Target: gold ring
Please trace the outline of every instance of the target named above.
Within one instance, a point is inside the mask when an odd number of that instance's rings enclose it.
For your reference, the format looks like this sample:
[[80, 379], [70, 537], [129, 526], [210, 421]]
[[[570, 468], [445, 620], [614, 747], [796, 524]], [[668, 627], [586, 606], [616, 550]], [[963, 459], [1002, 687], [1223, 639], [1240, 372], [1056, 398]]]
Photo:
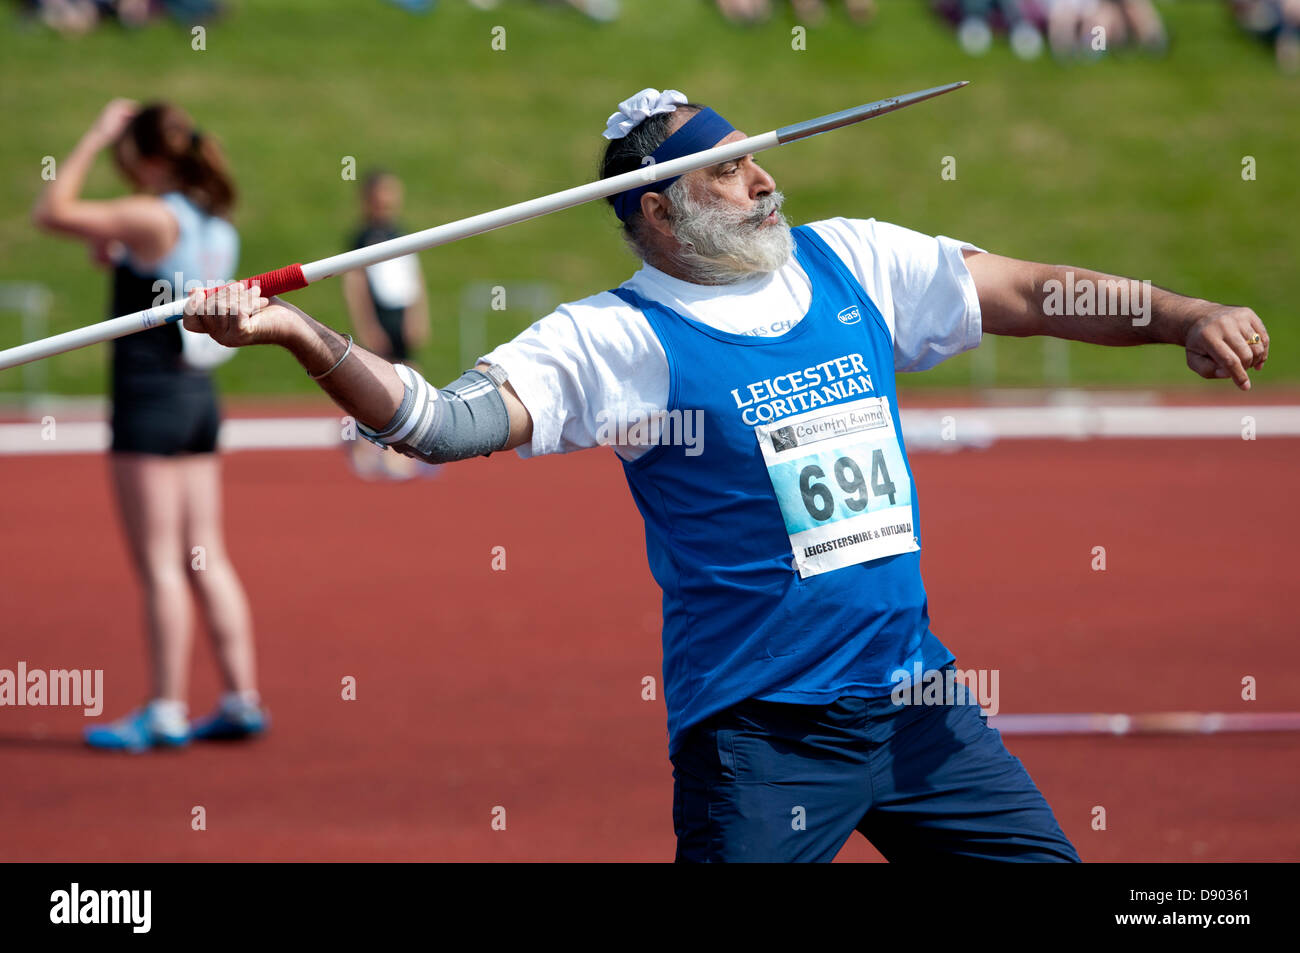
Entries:
[[1246, 342], [1251, 345], [1261, 343], [1261, 339], [1260, 334], [1256, 333]]

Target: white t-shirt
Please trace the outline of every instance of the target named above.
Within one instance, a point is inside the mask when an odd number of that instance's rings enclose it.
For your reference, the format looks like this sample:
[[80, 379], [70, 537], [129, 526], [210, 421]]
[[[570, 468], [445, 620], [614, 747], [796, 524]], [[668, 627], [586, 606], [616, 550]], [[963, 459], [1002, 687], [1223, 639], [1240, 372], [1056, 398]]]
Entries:
[[382, 307], [392, 309], [406, 308], [415, 303], [419, 296], [420, 286], [420, 276], [418, 260], [413, 254], [373, 264], [364, 269], [374, 299]]
[[[520, 457], [569, 452], [609, 442], [609, 416], [634, 408], [638, 415], [668, 410], [669, 368], [663, 347], [643, 314], [608, 291], [563, 305], [478, 360], [501, 365], [533, 421], [533, 440], [516, 448]], [[942, 236], [933, 237], [881, 221], [838, 218], [810, 225], [847, 266], [880, 311], [892, 335], [896, 371], [921, 371], [980, 344], [982, 330], [977, 293], [961, 250], [982, 248]], [[688, 317], [732, 334], [782, 335], [805, 317], [813, 294], [808, 276], [793, 255], [780, 270], [726, 286], [700, 285], [677, 279], [646, 264], [621, 286]], [[613, 449], [631, 462], [648, 447], [623, 444]]]

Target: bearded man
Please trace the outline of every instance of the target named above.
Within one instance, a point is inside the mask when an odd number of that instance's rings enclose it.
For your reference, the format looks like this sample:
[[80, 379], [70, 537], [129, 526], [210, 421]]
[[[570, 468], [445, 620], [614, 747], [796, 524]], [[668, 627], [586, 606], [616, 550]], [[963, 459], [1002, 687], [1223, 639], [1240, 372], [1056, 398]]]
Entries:
[[[663, 591], [663, 667], [679, 861], [831, 860], [856, 829], [892, 861], [948, 857], [1048, 861], [1080, 859], [1030, 778], [966, 692], [895, 691], [917, 671], [950, 686], [954, 657], [931, 631], [919, 564], [921, 541], [917, 496], [898, 417], [894, 372], [923, 370], [979, 344], [982, 334], [1047, 335], [1113, 345], [1171, 342], [1185, 348], [1190, 368], [1205, 377], [1232, 377], [1243, 390], [1268, 353], [1267, 331], [1253, 311], [1197, 300], [1091, 271], [1019, 261], [882, 222], [839, 218], [791, 229], [772, 178], [748, 156], [620, 194], [610, 200], [642, 268], [618, 288], [561, 306], [439, 390], [407, 366], [379, 359], [290, 305], [270, 301], [242, 286], [188, 302], [185, 325], [230, 346], [269, 343], [285, 346], [372, 441], [437, 464], [514, 448], [522, 458], [597, 446], [609, 433], [645, 525], [649, 568]], [[676, 92], [647, 89], [623, 103], [607, 123], [602, 178], [743, 138], [723, 117]], [[1076, 315], [1044, 306], [1045, 289], [1068, 280], [1148, 294], [1135, 314]], [[630, 421], [681, 421], [685, 414], [701, 425], [683, 440], [684, 428], [624, 426]]]

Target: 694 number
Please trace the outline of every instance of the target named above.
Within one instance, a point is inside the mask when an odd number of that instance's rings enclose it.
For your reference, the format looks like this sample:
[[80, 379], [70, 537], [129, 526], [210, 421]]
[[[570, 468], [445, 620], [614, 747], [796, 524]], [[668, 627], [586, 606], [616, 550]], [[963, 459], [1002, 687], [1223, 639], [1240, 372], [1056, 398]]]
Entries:
[[[896, 488], [888, 473], [882, 449], [872, 450], [870, 486], [856, 461], [847, 456], [838, 457], [832, 468], [833, 476], [844, 496], [844, 504], [855, 513], [867, 509], [870, 494], [880, 497], [888, 497], [890, 505], [895, 505]], [[812, 464], [800, 470], [799, 487], [804, 505], [811, 517], [818, 521], [828, 520], [833, 514], [835, 506], [834, 496], [826, 480], [826, 474], [820, 465]]]

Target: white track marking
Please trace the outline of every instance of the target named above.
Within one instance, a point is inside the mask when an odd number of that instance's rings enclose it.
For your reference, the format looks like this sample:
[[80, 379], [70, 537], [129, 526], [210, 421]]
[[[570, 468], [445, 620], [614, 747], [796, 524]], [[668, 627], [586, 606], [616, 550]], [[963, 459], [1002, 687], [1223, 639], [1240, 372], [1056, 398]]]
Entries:
[[1300, 731], [1300, 712], [1226, 713], [1182, 712], [1114, 714], [1091, 713], [1025, 714], [999, 714], [988, 717], [989, 724], [1004, 734], [1021, 735], [1152, 735], [1157, 734], [1200, 735], [1230, 732], [1263, 732]]
[[[1257, 439], [1300, 437], [1300, 406], [1290, 405], [1234, 406], [1085, 406], [925, 408], [901, 411], [906, 446], [913, 451], [941, 450], [990, 445], [998, 440], [1035, 439], [1150, 438], [1242, 439], [1243, 417], [1253, 417]], [[229, 451], [271, 449], [326, 449], [341, 444], [342, 414], [336, 417], [263, 418], [228, 418], [222, 426], [221, 448]], [[109, 432], [105, 421], [62, 420], [54, 410], [55, 440], [44, 439], [43, 419], [0, 424], [0, 455], [102, 452], [109, 446]]]

